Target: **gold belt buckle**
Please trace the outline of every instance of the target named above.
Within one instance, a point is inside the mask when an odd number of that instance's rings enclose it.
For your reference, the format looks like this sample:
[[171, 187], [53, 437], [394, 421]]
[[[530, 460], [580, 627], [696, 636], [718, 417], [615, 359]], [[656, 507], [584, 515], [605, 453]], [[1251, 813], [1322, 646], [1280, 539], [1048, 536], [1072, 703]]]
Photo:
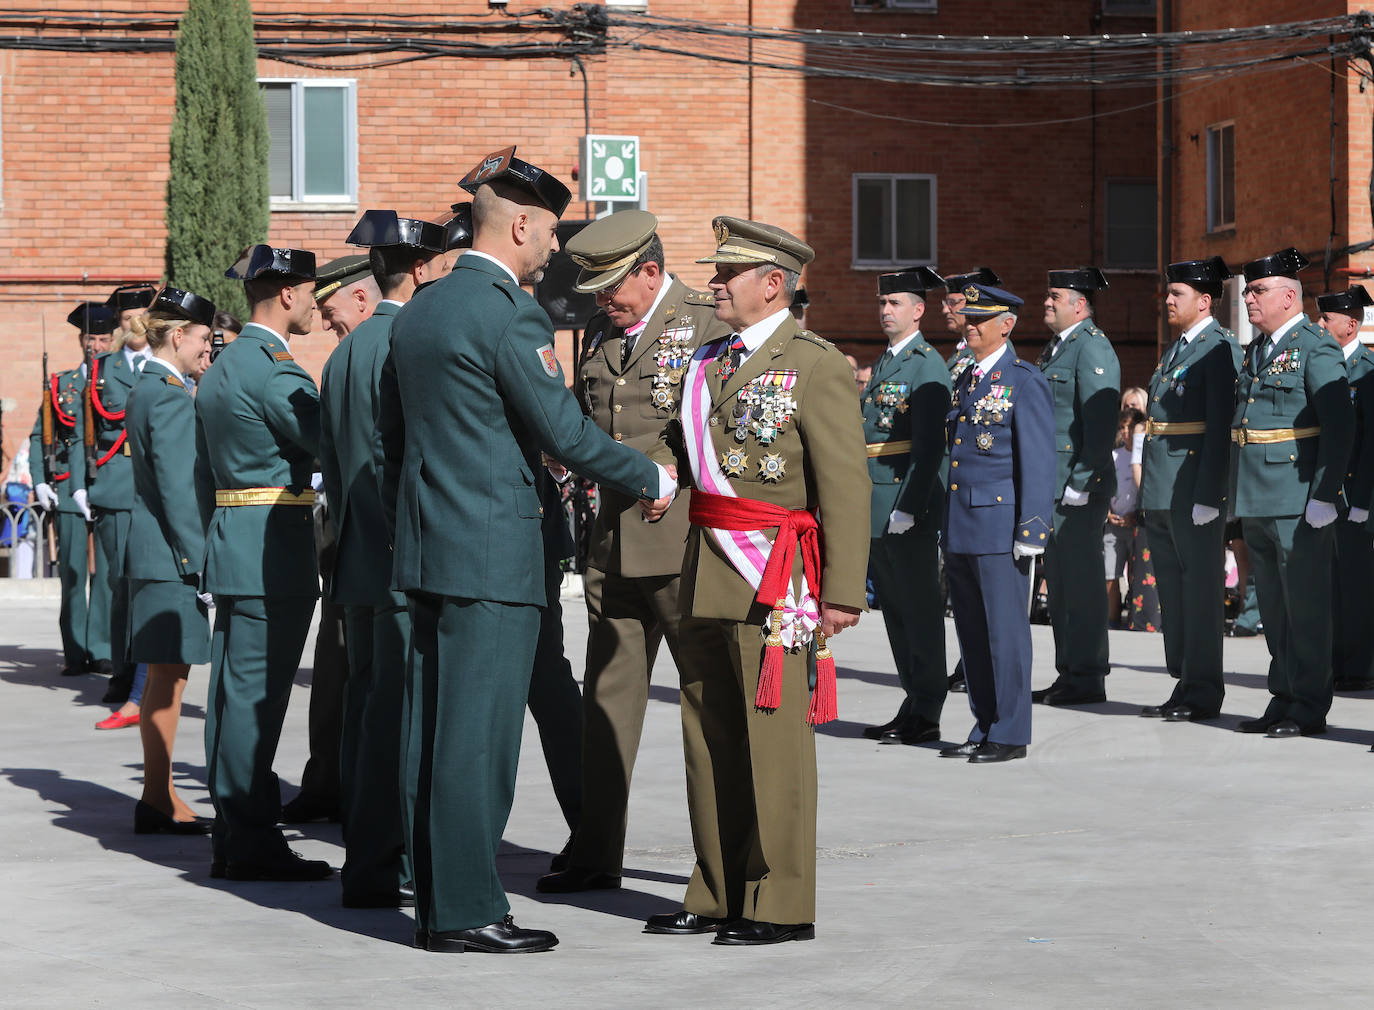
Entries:
[[1235, 440], [1240, 447], [1244, 447], [1247, 442], [1247, 429], [1243, 428], [1232, 429], [1235, 436]]

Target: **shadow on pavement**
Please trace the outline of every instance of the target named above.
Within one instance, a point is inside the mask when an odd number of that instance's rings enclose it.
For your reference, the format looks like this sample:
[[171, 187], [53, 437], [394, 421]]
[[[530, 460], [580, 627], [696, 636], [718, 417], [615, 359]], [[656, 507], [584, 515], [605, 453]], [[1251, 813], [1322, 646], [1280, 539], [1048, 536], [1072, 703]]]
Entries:
[[567, 894], [545, 894], [534, 889], [538, 878], [548, 872], [552, 852], [520, 846], [503, 841], [498, 852], [497, 864], [503, 884], [509, 893], [523, 896], [543, 904], [562, 904], [642, 922], [655, 913], [674, 911], [681, 907], [681, 901], [624, 886], [635, 879], [686, 886], [688, 878], [680, 875], [627, 867], [622, 872], [622, 885], [620, 889], [586, 891]]

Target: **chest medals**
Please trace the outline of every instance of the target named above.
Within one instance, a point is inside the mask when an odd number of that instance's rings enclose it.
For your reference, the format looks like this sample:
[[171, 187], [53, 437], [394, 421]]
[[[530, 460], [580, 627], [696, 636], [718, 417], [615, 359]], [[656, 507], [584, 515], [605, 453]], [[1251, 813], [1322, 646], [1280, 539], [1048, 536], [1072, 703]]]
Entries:
[[683, 378], [692, 354], [692, 345], [696, 328], [686, 319], [687, 325], [666, 329], [658, 341], [654, 353], [656, 372], [652, 378], [651, 402], [658, 411], [665, 414], [672, 411], [676, 403], [676, 391]]
[[1298, 371], [1302, 368], [1301, 348], [1290, 348], [1279, 354], [1265, 369], [1266, 374], [1272, 375]]
[[907, 412], [910, 387], [907, 383], [883, 382], [873, 391], [873, 401], [878, 410], [878, 416], [874, 423], [878, 430], [888, 432], [892, 430], [896, 415]]
[[975, 445], [980, 452], [990, 453], [995, 443], [995, 436], [989, 425], [1002, 425], [1014, 405], [1013, 396], [1013, 387], [996, 382], [1000, 377], [1000, 371], [989, 376], [992, 381], [988, 392], [971, 406], [969, 420], [974, 425], [984, 427], [975, 436]]
[[[798, 377], [797, 370], [770, 370], [753, 379], [738, 391], [732, 411], [734, 427], [733, 437], [739, 446], [727, 450], [721, 454], [722, 469], [730, 476], [745, 476], [748, 471], [749, 457], [744, 451], [744, 445], [751, 436], [762, 447], [767, 448], [777, 440], [796, 415], [798, 405], [792, 393]], [[757, 475], [760, 480], [770, 483], [778, 482], [786, 473], [786, 459], [778, 452], [766, 452], [757, 463]]]

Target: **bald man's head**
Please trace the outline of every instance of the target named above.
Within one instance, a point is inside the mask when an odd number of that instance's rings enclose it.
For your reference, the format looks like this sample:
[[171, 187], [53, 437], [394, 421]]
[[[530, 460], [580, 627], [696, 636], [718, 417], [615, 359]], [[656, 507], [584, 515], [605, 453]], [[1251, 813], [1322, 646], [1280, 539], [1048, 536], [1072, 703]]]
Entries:
[[551, 256], [559, 248], [555, 232], [559, 217], [527, 191], [499, 181], [481, 185], [474, 196], [472, 211], [474, 234], [473, 249], [494, 256], [512, 269], [523, 284], [538, 283]]

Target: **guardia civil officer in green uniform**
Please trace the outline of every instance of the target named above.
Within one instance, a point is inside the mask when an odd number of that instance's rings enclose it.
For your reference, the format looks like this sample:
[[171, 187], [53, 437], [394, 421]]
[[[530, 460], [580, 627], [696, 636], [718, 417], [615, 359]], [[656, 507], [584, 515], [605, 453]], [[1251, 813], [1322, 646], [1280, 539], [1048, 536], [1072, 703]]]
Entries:
[[1037, 361], [1050, 384], [1054, 402], [1057, 459], [1055, 520], [1045, 557], [1045, 571], [1055, 645], [1057, 678], [1051, 687], [1033, 692], [1033, 701], [1057, 706], [1105, 701], [1105, 677], [1109, 671], [1107, 603], [1103, 580], [1103, 529], [1116, 482], [1112, 453], [1118, 427], [1120, 371], [1116, 352], [1092, 319], [1095, 293], [1108, 287], [1105, 277], [1094, 267], [1049, 271], [1044, 320], [1055, 334]]
[[[90, 401], [91, 433], [82, 432], [92, 449], [84, 472], [85, 486], [93, 515], [95, 541], [109, 600], [108, 638], [113, 671], [109, 689], [101, 701], [120, 705], [129, 699], [136, 665], [128, 661], [128, 589], [123, 570], [134, 497], [130, 452], [124, 423], [125, 403], [149, 354], [144, 340], [125, 329], [122, 343], [92, 359], [85, 395]], [[151, 302], [154, 290], [146, 285], [116, 290], [107, 303], [118, 324], [124, 314], [143, 311]]]
[[916, 744], [940, 739], [940, 714], [948, 691], [945, 654], [943, 597], [940, 584], [938, 539], [944, 511], [944, 424], [952, 385], [945, 363], [920, 332], [927, 291], [944, 287], [944, 280], [928, 268], [922, 267], [878, 277], [879, 322], [889, 346], [873, 367], [871, 379], [860, 395], [870, 477], [872, 484], [869, 565], [904, 697], [895, 716], [884, 724], [864, 728], [864, 737], [891, 744]]
[[[88, 623], [87, 576], [87, 525], [91, 517], [84, 477], [86, 454], [83, 442], [85, 362], [75, 368], [50, 374], [30, 440], [29, 464], [36, 479], [35, 496], [42, 507], [53, 514], [61, 595], [59, 622], [64, 658], [63, 675], [77, 675], [89, 672], [108, 672], [108, 590], [98, 574], [93, 580], [91, 608], [96, 609], [96, 621]], [[84, 349], [89, 332], [109, 333], [113, 327], [113, 313], [97, 303], [83, 303], [68, 316]], [[103, 595], [96, 586], [105, 586]]]
[[631, 497], [662, 498], [677, 486], [665, 471], [595, 427], [566, 388], [555, 354], [551, 321], [522, 284], [537, 282], [557, 244], [555, 228], [571, 194], [555, 177], [516, 157], [513, 146], [485, 158], [460, 184], [473, 194], [474, 243], [448, 274], [410, 300], [393, 321], [391, 357], [383, 373], [379, 424], [384, 454], [382, 500], [394, 538], [393, 587], [407, 594], [412, 630], [408, 676], [411, 704], [405, 787], [414, 798], [409, 828], [416, 903], [416, 944], [432, 951], [546, 951], [558, 942], [553, 933], [514, 926], [494, 860], [509, 813], [540, 617], [547, 600], [540, 502], [535, 476], [542, 450], [565, 466]]
[[1361, 342], [1360, 333], [1366, 308], [1374, 303], [1366, 287], [1354, 284], [1346, 291], [1317, 296], [1321, 328], [1330, 333], [1342, 349], [1355, 417], [1355, 434], [1342, 490], [1337, 502], [1338, 517], [1335, 523], [1335, 543], [1332, 670], [1334, 690], [1353, 691], [1374, 689], [1374, 622], [1370, 622], [1367, 602], [1370, 572], [1374, 569], [1374, 536], [1368, 526], [1371, 499], [1374, 495], [1374, 354]]
[[1304, 315], [1298, 273], [1309, 261], [1292, 247], [1245, 264], [1245, 302], [1250, 324], [1258, 331], [1244, 356], [1233, 417], [1231, 462], [1232, 498], [1250, 556], [1267, 645], [1271, 655], [1268, 679], [1271, 701], [1261, 717], [1240, 722], [1237, 731], [1279, 738], [1326, 732], [1325, 718], [1332, 700], [1332, 570], [1338, 504], [1356, 423], [1340, 346]]
[[[593, 528], [584, 585], [589, 627], [583, 696], [582, 815], [574, 835], [566, 869], [542, 878], [536, 886], [547, 893], [620, 886], [630, 783], [643, 726], [652, 667], [663, 641], [678, 662], [679, 583], [689, 501], [677, 499], [661, 522], [646, 524], [630, 498], [607, 488]], [[730, 330], [715, 318], [713, 297], [693, 290], [667, 272], [656, 217], [647, 211], [627, 210], [594, 221], [570, 240], [566, 251], [582, 269], [575, 289], [595, 294], [599, 310], [588, 323], [576, 389], [584, 409], [598, 427], [618, 441], [645, 452], [654, 446], [665, 424], [677, 414], [687, 364], [700, 343], [718, 338]]]
[[393, 319], [421, 283], [438, 278], [446, 269], [447, 232], [442, 224], [398, 216], [394, 210], [365, 211], [346, 241], [369, 249], [372, 274], [382, 296], [371, 315], [349, 331], [325, 363], [321, 392], [321, 471], [337, 538], [337, 552], [327, 591], [334, 604], [344, 607], [348, 656], [348, 685], [345, 693], [340, 775], [346, 857], [341, 873], [345, 907], [394, 907], [414, 903], [405, 856], [401, 795], [405, 684], [410, 628], [404, 595], [390, 589], [391, 554], [380, 495], [382, 449], [377, 427], [381, 370], [389, 352]]
[[148, 668], [140, 709], [140, 730], [144, 763], [143, 793], [134, 810], [135, 833], [207, 834], [212, 826], [182, 800], [173, 786], [172, 761], [183, 691], [192, 665], [210, 661], [210, 638], [206, 604], [199, 593], [205, 534], [198, 513], [194, 482], [195, 458], [195, 408], [188, 384], [203, 374], [208, 365], [215, 306], [191, 292], [166, 286], [158, 294], [146, 316], [131, 322], [152, 351], [128, 400], [126, 410], [135, 494], [126, 565], [130, 596], [130, 657]]
[[871, 488], [852, 369], [836, 347], [798, 325], [789, 308], [801, 269], [815, 257], [812, 248], [777, 226], [722, 216], [713, 221], [718, 249], [702, 261], [717, 264], [711, 283], [716, 316], [735, 332], [698, 348], [685, 376], [680, 421], [665, 432], [664, 449], [676, 438], [693, 483], [689, 537], [682, 570], [681, 699], [688, 800], [696, 862], [680, 911], [651, 916], [645, 931], [663, 934], [716, 933], [716, 944], [750, 945], [814, 939], [817, 787], [814, 726], [836, 718], [835, 661], [825, 640], [858, 622], [865, 598]]
[[225, 276], [243, 280], [252, 315], [237, 339], [226, 346], [199, 384], [196, 400], [196, 495], [206, 529], [204, 587], [216, 600], [205, 734], [209, 790], [216, 810], [212, 874], [242, 880], [321, 880], [333, 872], [326, 862], [303, 859], [289, 850], [276, 824], [280, 806], [279, 786], [272, 767], [290, 692], [319, 592], [311, 509], [316, 495], [309, 484], [319, 446], [320, 409], [316, 384], [292, 356], [288, 340], [311, 331], [316, 260], [310, 252], [259, 245], [246, 249]]
[[1241, 350], [1233, 334], [1212, 317], [1213, 306], [1220, 301], [1229, 271], [1222, 257], [1169, 264], [1165, 304], [1169, 320], [1179, 333], [1150, 379], [1141, 497], [1162, 612], [1166, 665], [1178, 682], [1164, 704], [1143, 708], [1141, 715], [1176, 722], [1214, 718], [1220, 711], [1223, 694], [1222, 647], [1224, 624], [1224, 536], [1231, 419]]

